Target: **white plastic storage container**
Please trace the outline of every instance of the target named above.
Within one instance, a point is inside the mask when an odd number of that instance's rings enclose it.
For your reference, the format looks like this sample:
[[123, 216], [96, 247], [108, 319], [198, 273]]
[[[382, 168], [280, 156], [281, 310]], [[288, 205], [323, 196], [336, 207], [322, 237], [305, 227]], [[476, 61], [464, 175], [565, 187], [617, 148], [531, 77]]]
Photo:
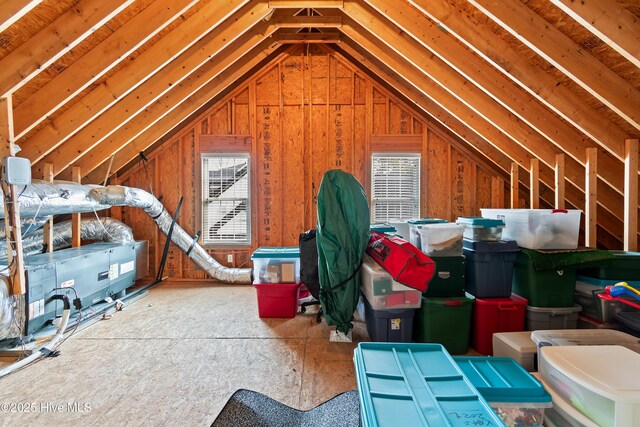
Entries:
[[589, 418], [601, 426], [622, 427], [640, 427], [640, 355], [622, 346], [546, 346], [541, 348], [540, 372], [544, 382]]
[[578, 245], [579, 228], [582, 211], [578, 210], [525, 209], [492, 209], [482, 208], [481, 212], [483, 217], [504, 220], [505, 226], [502, 235], [503, 240], [516, 240], [519, 246], [530, 249], [576, 249]]
[[521, 332], [514, 332], [494, 333], [492, 338], [493, 348], [493, 353], [495, 357], [509, 357], [513, 359], [526, 370], [529, 372], [537, 370], [537, 347], [531, 338], [531, 333], [526, 330]]
[[300, 255], [298, 247], [261, 247], [252, 254], [254, 284], [285, 283], [300, 283]]
[[361, 289], [364, 296], [374, 310], [391, 310], [400, 309], [419, 308], [421, 305], [422, 296], [420, 291], [406, 286], [399, 283], [392, 278], [390, 274], [379, 265], [369, 256], [365, 254], [361, 270]]
[[408, 220], [397, 220], [395, 221], [389, 221], [389, 225], [395, 228], [396, 230], [395, 234], [398, 235], [404, 239], [404, 240], [409, 241], [410, 239], [410, 234]]
[[545, 411], [544, 416], [544, 425], [547, 427], [597, 427], [599, 426], [579, 411], [569, 402], [555, 392], [552, 387], [548, 386], [542, 378], [540, 378], [540, 373], [531, 373], [544, 387], [547, 392], [551, 395], [553, 406]]
[[425, 224], [420, 228], [421, 244], [421, 250], [428, 255], [433, 257], [444, 256], [458, 256], [462, 255], [463, 246], [462, 242], [464, 226], [453, 223], [443, 223], [439, 224]]
[[567, 329], [565, 330], [557, 330], [535, 331], [530, 333], [530, 338], [536, 347], [541, 346], [583, 346], [587, 345], [591, 346], [602, 345], [617, 345], [625, 347], [637, 353], [640, 353], [640, 339], [629, 334], [619, 331], [607, 329]]

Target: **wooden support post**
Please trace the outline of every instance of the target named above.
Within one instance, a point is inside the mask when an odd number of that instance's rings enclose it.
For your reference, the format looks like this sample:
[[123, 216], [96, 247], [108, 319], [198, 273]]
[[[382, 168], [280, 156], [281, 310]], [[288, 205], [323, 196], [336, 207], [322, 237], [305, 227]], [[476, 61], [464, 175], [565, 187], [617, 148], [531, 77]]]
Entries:
[[[81, 246], [81, 213], [72, 213], [72, 247], [77, 247]], [[74, 182], [81, 183], [81, 168], [74, 166], [72, 169], [72, 181]]]
[[[8, 183], [1, 179], [1, 185], [4, 196], [4, 215], [9, 269], [10, 289], [13, 295], [22, 295], [26, 293], [26, 287], [24, 269], [19, 207], [16, 186]], [[14, 142], [12, 97], [8, 96], [0, 99], [0, 159], [9, 156], [15, 156], [16, 151]]]
[[510, 207], [513, 209], [519, 208], [519, 166], [517, 162], [512, 162], [511, 169], [510, 197]]
[[[43, 243], [46, 248], [46, 251], [50, 253], [53, 252], [53, 214], [47, 221], [44, 225], [43, 230]], [[51, 163], [46, 163], [44, 166], [43, 180], [49, 182], [54, 182], [54, 175], [53, 171], [54, 165]]]
[[539, 209], [539, 159], [535, 158], [531, 158], [530, 163], [530, 209]]
[[504, 208], [504, 178], [497, 176], [492, 176], [491, 185], [491, 204], [492, 208]]
[[564, 154], [557, 154], [555, 157], [556, 162], [555, 167], [555, 209], [564, 209], [565, 205], [565, 158]]
[[638, 172], [639, 160], [638, 155], [639, 139], [627, 139], [625, 142], [625, 175], [624, 198], [624, 251], [638, 251], [638, 217], [637, 213], [638, 197]]
[[597, 247], [597, 159], [597, 148], [586, 148], [585, 182], [585, 245], [589, 247]]

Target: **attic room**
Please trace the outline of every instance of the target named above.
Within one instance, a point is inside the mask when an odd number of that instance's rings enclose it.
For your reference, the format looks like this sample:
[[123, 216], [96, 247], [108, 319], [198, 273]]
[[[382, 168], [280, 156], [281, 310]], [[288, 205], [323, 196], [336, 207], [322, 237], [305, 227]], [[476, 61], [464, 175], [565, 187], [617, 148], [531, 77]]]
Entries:
[[640, 426], [640, 265], [638, 211], [640, 116], [640, 2], [631, 0], [5, 0], [0, 3], [0, 141], [4, 200], [0, 264], [0, 421], [5, 425], [432, 426]]

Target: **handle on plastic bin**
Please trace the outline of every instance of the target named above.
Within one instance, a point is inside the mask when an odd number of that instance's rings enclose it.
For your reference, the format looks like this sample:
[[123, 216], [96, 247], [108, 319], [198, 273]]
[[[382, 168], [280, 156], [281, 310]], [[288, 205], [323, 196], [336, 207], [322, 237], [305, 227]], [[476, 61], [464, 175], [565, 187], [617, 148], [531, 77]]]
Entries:
[[552, 213], [568, 213], [568, 210], [566, 209], [554, 209], [553, 208]]
[[517, 307], [513, 305], [509, 305], [505, 306], [501, 305], [498, 305], [499, 310], [506, 311], [513, 311], [517, 310]]
[[459, 300], [452, 300], [450, 301], [445, 301], [444, 304], [446, 306], [459, 306], [463, 303]]

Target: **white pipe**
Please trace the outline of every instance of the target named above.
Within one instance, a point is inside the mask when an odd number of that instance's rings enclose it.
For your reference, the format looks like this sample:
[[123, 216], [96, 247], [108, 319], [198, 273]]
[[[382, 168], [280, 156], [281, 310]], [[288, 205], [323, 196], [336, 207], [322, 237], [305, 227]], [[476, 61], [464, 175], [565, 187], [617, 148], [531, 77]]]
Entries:
[[0, 370], [0, 378], [5, 376], [37, 360], [41, 357], [55, 350], [56, 346], [64, 339], [64, 331], [66, 330], [70, 316], [71, 311], [68, 299], [65, 300], [65, 308], [62, 315], [61, 321], [57, 329], [56, 333], [49, 342], [31, 355], [12, 364]]

